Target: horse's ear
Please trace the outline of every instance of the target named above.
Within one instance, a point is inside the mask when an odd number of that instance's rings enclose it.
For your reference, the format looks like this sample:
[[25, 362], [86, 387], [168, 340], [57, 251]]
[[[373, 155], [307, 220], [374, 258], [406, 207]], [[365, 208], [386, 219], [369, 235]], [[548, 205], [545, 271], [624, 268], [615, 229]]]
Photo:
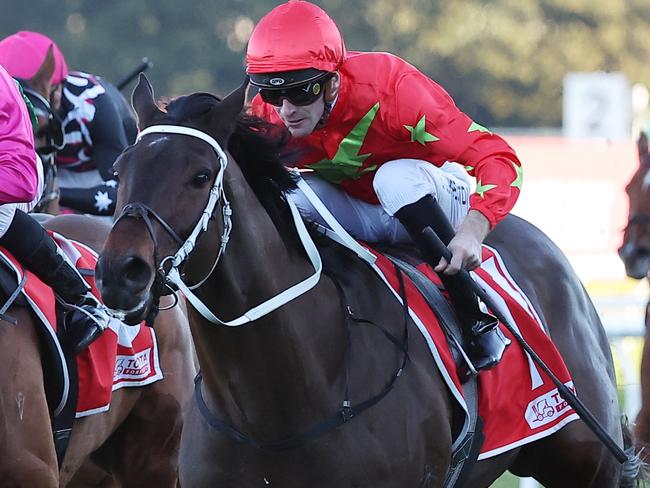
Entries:
[[[217, 124], [221, 121], [222, 125], [225, 120], [231, 127], [233, 121], [239, 116], [243, 109], [247, 89], [249, 82], [249, 77], [246, 76], [242, 85], [225, 97], [218, 106], [215, 115], [218, 119]], [[230, 130], [227, 131], [229, 134]]]
[[51, 82], [56, 66], [53, 50], [53, 46], [50, 46], [45, 57], [43, 62], [33, 77], [28, 80], [28, 85], [46, 99], [49, 100], [52, 88], [51, 86]]
[[142, 73], [140, 73], [138, 83], [133, 92], [132, 97], [132, 105], [138, 117], [138, 128], [141, 130], [149, 125], [154, 117], [155, 116], [163, 113], [155, 103], [153, 89], [147, 77]]
[[640, 165], [650, 165], [650, 154], [648, 151], [648, 140], [646, 135], [644, 131], [641, 131], [637, 144]]

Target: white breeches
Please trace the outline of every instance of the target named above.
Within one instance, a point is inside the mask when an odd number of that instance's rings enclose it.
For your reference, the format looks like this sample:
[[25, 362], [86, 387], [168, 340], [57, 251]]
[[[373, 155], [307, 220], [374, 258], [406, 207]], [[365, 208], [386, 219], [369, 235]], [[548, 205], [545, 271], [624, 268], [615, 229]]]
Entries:
[[[410, 159], [401, 159], [385, 163], [376, 172], [372, 183], [381, 205], [373, 205], [350, 196], [339, 187], [332, 184], [311, 173], [302, 174], [305, 180], [341, 225], [355, 238], [369, 242], [378, 242], [394, 244], [411, 241], [407, 231], [393, 215], [401, 208], [417, 201], [427, 195], [434, 196], [454, 228], [458, 227], [468, 212], [471, 187], [469, 176], [459, 164], [448, 162], [439, 168], [426, 161]], [[323, 221], [303, 193], [298, 190], [288, 195], [304, 216], [325, 226]]]
[[44, 182], [43, 169], [40, 159], [37, 157], [36, 167], [37, 165], [38, 189], [36, 197], [31, 202], [21, 203], [11, 203], [0, 205], [0, 237], [3, 237], [12, 222], [17, 209], [27, 212], [31, 211], [36, 206], [42, 195]]

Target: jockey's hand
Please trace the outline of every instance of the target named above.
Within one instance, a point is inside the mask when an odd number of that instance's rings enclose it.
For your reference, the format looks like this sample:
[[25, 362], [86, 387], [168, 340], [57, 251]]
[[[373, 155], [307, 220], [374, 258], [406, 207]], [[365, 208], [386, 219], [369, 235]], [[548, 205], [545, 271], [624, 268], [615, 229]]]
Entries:
[[489, 222], [485, 216], [476, 210], [471, 210], [461, 225], [456, 235], [450, 242], [448, 247], [453, 256], [449, 264], [443, 257], [434, 269], [435, 271], [450, 275], [456, 274], [461, 269], [472, 270], [480, 266], [482, 253], [481, 245], [485, 237], [490, 229]]

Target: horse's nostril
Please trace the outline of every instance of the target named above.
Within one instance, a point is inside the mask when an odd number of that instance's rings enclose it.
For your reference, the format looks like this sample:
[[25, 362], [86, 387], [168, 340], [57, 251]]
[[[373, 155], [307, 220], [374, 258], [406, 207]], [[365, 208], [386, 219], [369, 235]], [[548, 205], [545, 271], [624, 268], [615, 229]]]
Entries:
[[140, 258], [135, 256], [131, 256], [126, 259], [123, 266], [123, 280], [132, 284], [137, 284], [145, 286], [148, 282], [151, 274], [148, 266], [146, 262]]

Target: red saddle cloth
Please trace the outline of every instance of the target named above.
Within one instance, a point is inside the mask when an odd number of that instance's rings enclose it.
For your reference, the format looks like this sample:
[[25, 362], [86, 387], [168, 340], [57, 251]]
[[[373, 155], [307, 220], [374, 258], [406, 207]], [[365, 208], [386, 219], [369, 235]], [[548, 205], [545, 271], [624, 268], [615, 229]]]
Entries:
[[[512, 341], [499, 365], [478, 375], [479, 398], [479, 414], [485, 423], [483, 427], [485, 439], [478, 459], [488, 458], [550, 435], [579, 417], [575, 412], [559, 395], [556, 387], [534, 363], [504, 326], [500, 324], [501, 330]], [[514, 281], [495, 250], [483, 246], [483, 264], [473, 275], [504, 313], [507, 319], [518, 328], [520, 334], [563, 383], [573, 389], [573, 382], [561, 356], [542, 326], [539, 317], [528, 299]], [[443, 332], [437, 319], [413, 283], [404, 276], [408, 301], [412, 317], [428, 343], [434, 359], [456, 400], [467, 410], [455, 364]], [[394, 266], [388, 258], [371, 249], [378, 258], [375, 264], [398, 295], [399, 285]], [[433, 281], [440, 285], [440, 280], [427, 264], [418, 268]]]
[[[99, 338], [77, 356], [78, 382], [77, 418], [109, 410], [113, 391], [123, 387], [144, 386], [159, 380], [163, 377], [159, 362], [158, 348], [154, 330], [141, 324], [137, 326], [128, 326], [116, 319], [112, 319], [108, 327]], [[32, 273], [27, 270], [27, 279], [23, 291], [32, 309], [45, 326], [56, 333], [57, 327], [55, 308], [55, 299], [53, 291]], [[75, 241], [68, 240], [55, 233], [50, 233], [63, 251], [80, 270], [94, 270], [97, 259], [96, 253], [86, 246]], [[14, 257], [1, 247], [0, 253], [16, 273], [18, 280], [22, 280], [24, 270]], [[94, 277], [83, 275], [96, 297], [100, 296], [96, 287]], [[55, 341], [56, 334], [50, 334]]]

